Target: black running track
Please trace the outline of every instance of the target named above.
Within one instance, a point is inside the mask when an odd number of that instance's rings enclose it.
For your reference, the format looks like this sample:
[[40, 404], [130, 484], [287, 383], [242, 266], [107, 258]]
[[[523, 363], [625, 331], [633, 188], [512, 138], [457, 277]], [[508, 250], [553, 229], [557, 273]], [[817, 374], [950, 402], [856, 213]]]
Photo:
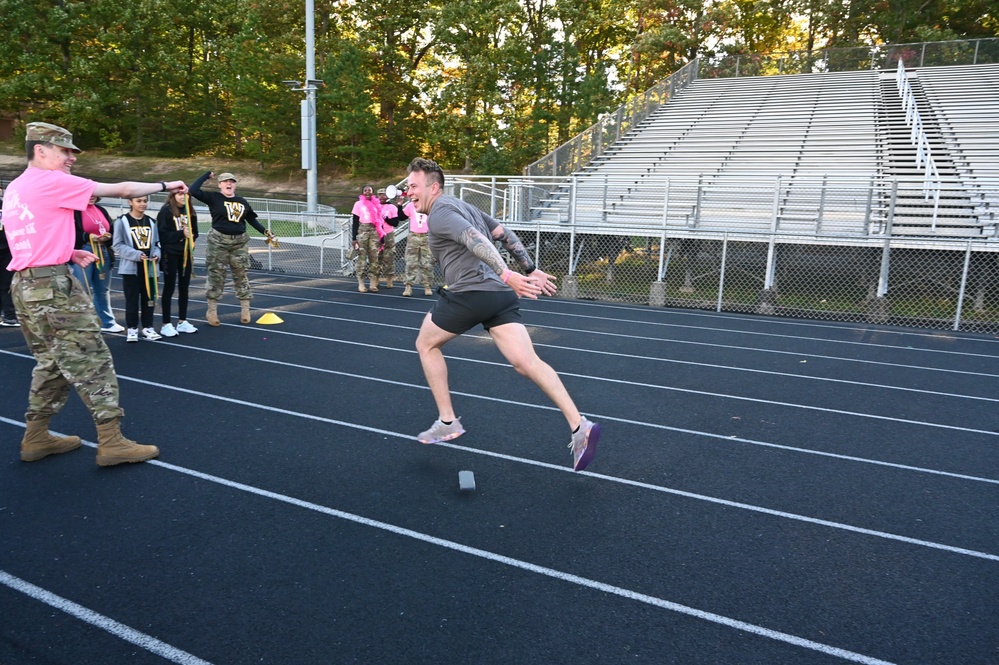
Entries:
[[[127, 345], [121, 335], [107, 338], [119, 373], [127, 435], [162, 448], [159, 461], [101, 469], [94, 462], [95, 429], [77, 396], [52, 423], [53, 431], [81, 434], [90, 447], [30, 464], [18, 460], [32, 360], [17, 329], [0, 329], [3, 396], [0, 423], [6, 448], [0, 464], [0, 663], [573, 663], [784, 664], [871, 663], [996, 664], [999, 660], [999, 344], [993, 337], [551, 299], [523, 302], [524, 316], [542, 356], [557, 369], [583, 412], [604, 425], [598, 455], [587, 473], [571, 472], [568, 427], [535, 386], [508, 367], [481, 328], [447, 346], [451, 386], [468, 434], [448, 444], [422, 446], [413, 438], [437, 416], [413, 344], [431, 298], [401, 298], [401, 289], [361, 295], [346, 281], [256, 273], [254, 318], [273, 311], [284, 323], [241, 325], [231, 291], [221, 305], [224, 325], [174, 339]], [[459, 492], [458, 471], [474, 471], [476, 491]], [[203, 291], [194, 291], [194, 313], [204, 312]]]

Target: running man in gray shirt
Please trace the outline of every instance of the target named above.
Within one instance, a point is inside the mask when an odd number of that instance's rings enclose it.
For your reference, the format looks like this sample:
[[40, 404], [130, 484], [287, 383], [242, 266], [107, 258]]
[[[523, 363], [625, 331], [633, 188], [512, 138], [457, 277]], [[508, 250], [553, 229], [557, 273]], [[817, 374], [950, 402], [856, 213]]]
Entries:
[[[429, 248], [444, 272], [445, 285], [438, 290], [440, 298], [423, 321], [416, 344], [424, 372], [440, 415], [431, 428], [417, 437], [420, 442], [430, 444], [454, 439], [465, 432], [453, 409], [449, 390], [447, 369], [442, 346], [480, 323], [488, 331], [500, 351], [517, 372], [531, 379], [563, 413], [572, 432], [571, 444], [574, 470], [581, 471], [594, 459], [601, 428], [580, 414], [556, 372], [538, 357], [519, 311], [519, 297], [535, 299], [541, 294], [554, 295], [556, 291], [553, 277], [536, 268], [514, 232], [505, 230], [499, 222], [473, 206], [443, 193], [444, 173], [433, 160], [417, 158], [409, 166], [408, 195], [419, 213], [428, 214]], [[500, 242], [526, 273], [522, 274], [509, 270], [493, 241]]]

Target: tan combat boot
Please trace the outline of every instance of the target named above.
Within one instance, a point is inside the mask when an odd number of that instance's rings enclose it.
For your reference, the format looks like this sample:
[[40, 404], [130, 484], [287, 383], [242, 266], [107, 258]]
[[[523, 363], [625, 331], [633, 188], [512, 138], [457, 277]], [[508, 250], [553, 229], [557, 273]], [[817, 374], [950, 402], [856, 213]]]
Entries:
[[374, 292], [379, 292], [378, 283], [379, 281], [377, 277], [369, 277], [369, 291]]
[[110, 466], [125, 463], [143, 462], [155, 458], [160, 454], [156, 446], [139, 444], [123, 436], [120, 431], [120, 422], [117, 418], [110, 421], [97, 425], [98, 437], [97, 464], [101, 466]]
[[244, 324], [250, 323], [251, 319], [250, 306], [250, 300], [241, 300], [241, 311], [240, 322]]
[[26, 429], [21, 444], [21, 460], [26, 462], [37, 461], [49, 455], [68, 452], [81, 446], [81, 440], [78, 436], [60, 437], [51, 434], [48, 430], [49, 418], [33, 420], [26, 420]]
[[389, 277], [387, 278], [386, 279], [386, 288], [390, 289], [394, 288], [394, 279], [393, 277]]
[[402, 294], [404, 297], [408, 297], [412, 296], [412, 286], [408, 284], [407, 284]]
[[429, 284], [424, 284], [424, 292], [425, 296], [431, 296], [432, 292], [431, 288]]
[[358, 291], [361, 293], [366, 293], [368, 290], [364, 283], [363, 277], [359, 276], [358, 277]]
[[220, 326], [220, 321], [217, 312], [217, 300], [207, 300], [207, 308], [206, 319], [210, 326]]

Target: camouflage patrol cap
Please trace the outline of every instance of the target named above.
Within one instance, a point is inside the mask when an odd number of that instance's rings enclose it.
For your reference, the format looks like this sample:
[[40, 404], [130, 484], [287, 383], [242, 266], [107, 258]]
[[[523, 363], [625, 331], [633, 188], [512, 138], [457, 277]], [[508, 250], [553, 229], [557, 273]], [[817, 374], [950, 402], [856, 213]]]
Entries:
[[219, 183], [229, 180], [236, 182], [238, 182], [234, 174], [229, 172], [225, 172], [220, 174], [217, 179]]
[[376, 194], [386, 194], [386, 188], [379, 188], [376, 192]]
[[70, 149], [78, 153], [82, 151], [73, 144], [73, 138], [72, 133], [61, 127], [51, 124], [43, 122], [33, 122], [26, 125], [26, 142], [34, 141], [50, 143], [50, 144]]

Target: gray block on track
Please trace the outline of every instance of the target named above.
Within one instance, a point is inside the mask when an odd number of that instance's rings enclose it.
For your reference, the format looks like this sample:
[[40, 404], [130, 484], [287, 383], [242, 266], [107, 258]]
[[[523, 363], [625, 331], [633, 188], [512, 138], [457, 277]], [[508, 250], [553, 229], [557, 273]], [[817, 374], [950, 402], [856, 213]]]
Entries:
[[468, 470], [459, 471], [459, 486], [461, 491], [475, 491], [475, 481], [473, 472]]

